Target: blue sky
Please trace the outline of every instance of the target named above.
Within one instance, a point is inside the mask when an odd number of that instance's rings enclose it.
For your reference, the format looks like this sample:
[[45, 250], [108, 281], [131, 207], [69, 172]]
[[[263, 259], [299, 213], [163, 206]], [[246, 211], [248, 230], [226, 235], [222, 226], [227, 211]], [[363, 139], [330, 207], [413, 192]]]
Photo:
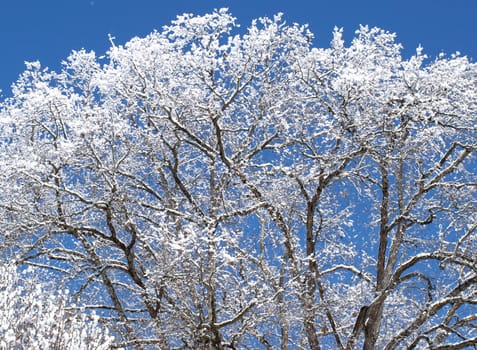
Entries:
[[108, 34], [116, 37], [116, 43], [122, 44], [134, 36], [142, 36], [169, 23], [178, 14], [189, 12], [200, 14], [211, 11], [215, 8], [228, 7], [243, 27], [247, 27], [251, 19], [283, 12], [288, 22], [308, 23], [316, 37], [315, 43], [319, 46], [328, 46], [333, 26], [345, 27], [345, 38], [351, 38], [355, 29], [361, 24], [380, 27], [398, 33], [398, 39], [405, 47], [404, 55], [412, 54], [417, 44], [422, 44], [426, 53], [434, 56], [441, 52], [451, 53], [458, 51], [477, 60], [477, 0], [471, 0], [193, 0], [175, 0], [171, 1], [149, 0], [4, 0], [0, 6], [0, 37], [2, 49], [0, 56], [0, 89], [8, 96], [11, 84], [24, 69], [24, 61], [38, 60], [44, 65], [56, 70], [71, 50], [83, 48], [96, 51], [100, 55], [105, 53], [109, 47]]

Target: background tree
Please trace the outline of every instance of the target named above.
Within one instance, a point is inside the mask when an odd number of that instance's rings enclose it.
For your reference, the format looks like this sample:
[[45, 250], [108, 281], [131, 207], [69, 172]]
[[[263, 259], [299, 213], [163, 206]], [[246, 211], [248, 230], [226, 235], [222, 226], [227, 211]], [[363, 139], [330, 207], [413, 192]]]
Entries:
[[32, 271], [25, 271], [18, 273], [15, 267], [10, 265], [1, 265], [0, 271], [0, 349], [4, 350], [13, 349], [52, 349], [56, 350], [75, 349], [109, 349], [114, 339], [109, 335], [107, 330], [98, 324], [98, 318], [93, 314], [88, 315], [66, 305], [69, 295], [63, 291], [53, 292], [50, 286], [37, 280]]
[[420, 48], [409, 60], [402, 57], [394, 35], [376, 28], [361, 27], [348, 47], [337, 28], [330, 48], [313, 48], [307, 26], [286, 25], [279, 15], [254, 21], [246, 31], [238, 35], [235, 20], [225, 9], [202, 16], [182, 15], [162, 30], [119, 46], [113, 44], [106, 58], [97, 58], [93, 52], [73, 51], [60, 72], [52, 72], [32, 62], [13, 88], [13, 96], [3, 102], [1, 110], [1, 232], [6, 254], [11, 253], [19, 264], [42, 267], [70, 288], [77, 304], [96, 311], [118, 339], [115, 347], [208, 349], [245, 348], [376, 349], [414, 348], [457, 349], [477, 344], [476, 293], [476, 124], [477, 110], [476, 65], [457, 55], [429, 61]]

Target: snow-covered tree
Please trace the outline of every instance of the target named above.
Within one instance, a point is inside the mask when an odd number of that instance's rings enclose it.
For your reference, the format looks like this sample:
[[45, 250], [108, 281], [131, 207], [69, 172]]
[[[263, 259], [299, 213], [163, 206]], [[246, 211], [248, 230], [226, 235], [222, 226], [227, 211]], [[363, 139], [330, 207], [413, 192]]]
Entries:
[[65, 291], [55, 291], [49, 286], [36, 280], [31, 271], [17, 272], [16, 267], [9, 265], [1, 265], [0, 270], [0, 349], [4, 350], [15, 349], [74, 350], [109, 349], [114, 339], [108, 335], [108, 330], [98, 324], [99, 318], [92, 313], [88, 315], [74, 311], [75, 305], [67, 305], [68, 295]]
[[105, 58], [83, 50], [73, 52], [56, 73], [32, 61], [13, 87], [12, 96], [1, 103], [0, 244], [21, 265], [31, 265], [49, 272], [58, 284], [68, 285], [76, 305], [93, 310], [116, 338], [115, 347], [202, 349], [460, 349], [477, 344], [477, 162], [477, 65], [459, 54], [429, 60], [419, 48], [411, 58], [404, 58], [393, 34], [376, 28], [360, 27], [349, 46], [336, 28], [330, 48], [316, 48], [308, 27], [285, 23], [281, 16], [258, 19], [242, 31], [226, 9], [202, 16], [183, 15], [161, 30], [142, 38], [135, 38], [122, 46], [113, 43]]

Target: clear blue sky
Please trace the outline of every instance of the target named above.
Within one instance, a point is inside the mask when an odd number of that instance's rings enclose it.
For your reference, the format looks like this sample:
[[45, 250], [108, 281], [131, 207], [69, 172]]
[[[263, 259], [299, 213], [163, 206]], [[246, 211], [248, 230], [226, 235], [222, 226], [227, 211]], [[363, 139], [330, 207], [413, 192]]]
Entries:
[[350, 38], [360, 23], [376, 26], [398, 33], [398, 39], [404, 46], [406, 55], [413, 53], [416, 46], [422, 44], [426, 53], [436, 55], [442, 51], [448, 53], [459, 51], [477, 61], [477, 0], [197, 0], [174, 0], [170, 1], [152, 0], [5, 0], [0, 2], [0, 35], [1, 39], [0, 68], [0, 89], [8, 96], [11, 84], [24, 69], [24, 61], [39, 60], [45, 66], [56, 69], [71, 50], [83, 48], [96, 51], [100, 56], [109, 48], [108, 33], [116, 37], [116, 43], [121, 44], [134, 36], [142, 36], [169, 23], [178, 14], [189, 12], [200, 14], [209, 12], [215, 8], [228, 7], [242, 27], [246, 27], [251, 19], [283, 12], [288, 22], [308, 23], [315, 34], [317, 46], [328, 46], [333, 26], [345, 27], [345, 38]]

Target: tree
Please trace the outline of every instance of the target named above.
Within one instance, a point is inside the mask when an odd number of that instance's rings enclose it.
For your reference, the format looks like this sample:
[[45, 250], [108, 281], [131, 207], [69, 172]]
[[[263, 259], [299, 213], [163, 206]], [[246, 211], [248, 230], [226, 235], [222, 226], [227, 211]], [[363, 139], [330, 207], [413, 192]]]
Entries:
[[59, 72], [50, 71], [36, 62], [30, 63], [1, 107], [1, 245], [22, 265], [38, 266], [69, 286], [77, 304], [96, 311], [118, 341], [112, 347], [204, 349], [282, 348], [337, 349], [393, 349], [402, 348], [459, 349], [477, 344], [477, 280], [476, 233], [477, 66], [458, 54], [429, 60], [420, 49], [408, 59], [402, 57], [395, 35], [377, 28], [361, 27], [348, 47], [337, 28], [330, 48], [314, 48], [307, 26], [287, 25], [279, 15], [254, 21], [245, 32], [239, 33], [235, 20], [225, 9], [202, 16], [183, 15], [160, 31], [119, 46], [113, 42], [106, 58], [97, 58], [93, 52], [73, 51]]
[[92, 314], [88, 315], [74, 311], [66, 306], [68, 296], [66, 292], [53, 293], [47, 284], [39, 282], [32, 273], [34, 271], [23, 271], [22, 275], [17, 272], [15, 267], [10, 265], [1, 265], [0, 271], [0, 349], [4, 350], [11, 349], [53, 349], [57, 350], [98, 349], [109, 349], [113, 341], [107, 330], [98, 325], [98, 318]]

